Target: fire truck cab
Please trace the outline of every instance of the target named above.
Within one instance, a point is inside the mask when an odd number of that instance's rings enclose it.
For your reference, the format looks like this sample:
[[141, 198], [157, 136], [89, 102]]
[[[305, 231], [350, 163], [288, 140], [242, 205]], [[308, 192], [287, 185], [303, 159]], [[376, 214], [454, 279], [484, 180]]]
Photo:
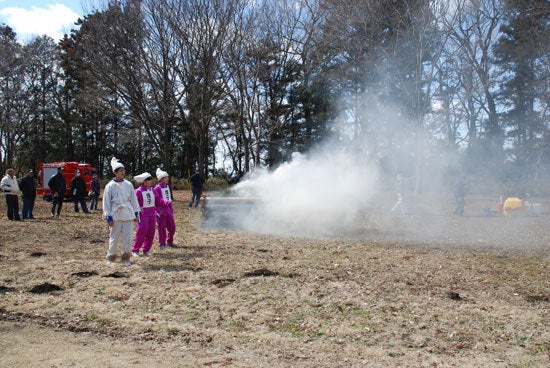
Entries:
[[76, 170], [80, 170], [80, 173], [86, 184], [87, 191], [89, 191], [91, 182], [94, 174], [98, 175], [97, 169], [87, 163], [69, 162], [54, 162], [46, 163], [38, 162], [37, 165], [39, 186], [37, 188], [37, 195], [42, 195], [45, 200], [51, 200], [51, 191], [48, 186], [48, 182], [51, 177], [57, 173], [57, 169], [61, 166], [63, 176], [64, 176], [67, 189], [66, 188], [65, 198], [70, 199], [72, 196], [70, 192], [70, 183], [74, 176], [75, 176]]

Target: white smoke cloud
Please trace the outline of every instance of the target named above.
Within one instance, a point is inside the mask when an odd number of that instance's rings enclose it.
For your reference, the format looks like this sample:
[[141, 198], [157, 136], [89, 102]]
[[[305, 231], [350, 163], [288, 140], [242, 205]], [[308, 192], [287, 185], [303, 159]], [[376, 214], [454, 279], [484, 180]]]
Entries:
[[234, 190], [235, 195], [258, 198], [257, 205], [249, 215], [236, 222], [245, 230], [283, 235], [317, 236], [336, 235], [352, 225], [360, 211], [366, 207], [375, 191], [378, 178], [378, 170], [365, 151], [342, 150], [335, 144], [328, 143], [320, 149], [305, 155], [294, 153], [291, 161], [283, 164], [272, 172], [265, 171], [257, 172], [250, 178], [238, 184]]

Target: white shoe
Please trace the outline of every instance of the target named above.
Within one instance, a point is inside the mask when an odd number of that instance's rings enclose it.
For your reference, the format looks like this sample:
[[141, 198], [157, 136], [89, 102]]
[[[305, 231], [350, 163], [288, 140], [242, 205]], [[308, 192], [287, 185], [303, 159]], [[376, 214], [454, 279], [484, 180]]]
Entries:
[[127, 266], [131, 266], [133, 264], [128, 260], [126, 259], [122, 261], [123, 264]]
[[139, 257], [139, 252], [132, 252], [132, 255], [135, 257]]
[[143, 252], [142, 255], [145, 256], [150, 256], [150, 253], [148, 252]]
[[111, 264], [113, 264], [113, 261], [109, 259], [105, 262], [110, 265]]

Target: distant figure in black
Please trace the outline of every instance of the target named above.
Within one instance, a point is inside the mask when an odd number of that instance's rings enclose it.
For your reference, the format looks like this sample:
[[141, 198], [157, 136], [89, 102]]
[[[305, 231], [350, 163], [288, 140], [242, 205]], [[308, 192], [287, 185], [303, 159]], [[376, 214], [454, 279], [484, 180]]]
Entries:
[[454, 212], [454, 213], [458, 215], [463, 216], [465, 203], [465, 195], [467, 191], [467, 187], [465, 183], [464, 177], [460, 177], [454, 188], [454, 194], [457, 205], [457, 207]]
[[101, 187], [99, 178], [97, 174], [93, 174], [93, 179], [90, 183], [90, 190], [89, 195], [91, 200], [90, 205], [90, 210], [98, 210], [97, 205], [101, 190]]
[[192, 186], [192, 195], [191, 199], [189, 203], [189, 208], [192, 208], [194, 202], [195, 208], [197, 208], [198, 207], [201, 195], [202, 195], [203, 185], [205, 180], [204, 179], [200, 173], [200, 171], [197, 167], [194, 174], [189, 178], [189, 182], [191, 182]]
[[34, 172], [32, 169], [28, 169], [25, 176], [20, 180], [19, 185], [20, 189], [22, 193], [22, 219], [34, 219], [33, 212], [36, 196], [36, 186], [34, 178]]
[[74, 212], [79, 212], [79, 208], [78, 203], [82, 208], [83, 213], [89, 213], [87, 206], [86, 201], [86, 196], [87, 192], [86, 188], [86, 184], [84, 180], [80, 174], [80, 170], [76, 170], [75, 175], [70, 183], [70, 190], [73, 197], [74, 208]]
[[62, 172], [62, 167], [58, 167], [57, 173], [50, 178], [48, 182], [48, 186], [51, 191], [52, 198], [51, 217], [54, 217], [56, 213], [56, 206], [57, 208], [57, 217], [60, 217], [61, 212], [64, 198], [66, 189], [66, 185], [64, 176]]
[[229, 184], [232, 185], [239, 183], [240, 181], [241, 176], [240, 171], [237, 171], [234, 176], [231, 177], [229, 181]]

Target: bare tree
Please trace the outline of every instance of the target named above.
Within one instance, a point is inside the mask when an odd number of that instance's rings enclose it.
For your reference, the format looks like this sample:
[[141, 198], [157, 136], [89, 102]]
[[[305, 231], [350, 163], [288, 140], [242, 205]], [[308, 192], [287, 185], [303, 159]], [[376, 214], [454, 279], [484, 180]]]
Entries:
[[202, 171], [207, 170], [214, 144], [211, 132], [212, 127], [226, 93], [221, 76], [221, 59], [229, 30], [235, 15], [243, 1], [237, 0], [226, 1], [222, 0], [206, 1], [199, 0], [183, 1], [175, 1], [165, 0], [160, 2], [171, 11], [166, 20], [175, 37], [177, 51], [174, 56], [176, 60], [176, 72], [185, 92], [185, 105], [186, 117], [189, 127], [186, 137], [188, 143], [186, 147], [187, 167], [198, 166]]
[[55, 103], [60, 83], [60, 69], [57, 57], [57, 48], [52, 39], [46, 36], [35, 38], [27, 45], [21, 45], [17, 42], [15, 34], [7, 27], [2, 29], [2, 33], [0, 37], [0, 51], [2, 55], [0, 65], [0, 156], [2, 156], [2, 166], [11, 166], [19, 170], [25, 166], [34, 168], [36, 161], [47, 159], [47, 152], [58, 150], [65, 152], [65, 141], [56, 141], [56, 136], [48, 137], [47, 131], [55, 129], [58, 125], [59, 120]]
[[174, 55], [174, 39], [165, 19], [169, 10], [164, 8], [154, 1], [127, 0], [129, 1], [113, 1], [105, 11], [94, 13], [85, 19], [77, 36], [78, 56], [89, 73], [116, 97], [116, 105], [123, 105], [127, 120], [134, 129], [119, 129], [114, 131], [115, 141], [119, 139], [126, 143], [127, 151], [139, 170], [144, 162], [141, 156], [147, 152], [147, 147], [152, 146], [160, 160], [149, 159], [151, 165], [161, 165], [167, 170], [171, 171], [173, 161], [176, 136], [173, 130], [180, 124], [180, 102], [183, 96], [181, 85], [175, 72]]
[[11, 28], [4, 26], [0, 28], [0, 136], [0, 151], [2, 167], [2, 173], [7, 166], [14, 167], [17, 152], [16, 151], [17, 144], [20, 139], [18, 126], [22, 123], [17, 115], [17, 101], [20, 101], [20, 96], [22, 92], [24, 77], [22, 74], [23, 65], [22, 52], [22, 47], [17, 42], [16, 35]]
[[[503, 15], [499, 0], [458, 0], [456, 4], [456, 16], [448, 27], [451, 31], [451, 39], [460, 50], [458, 55], [464, 66], [460, 69], [465, 72], [456, 76], [461, 81], [463, 98], [467, 102], [466, 109], [468, 123], [469, 145], [471, 151], [479, 162], [480, 147], [485, 147], [493, 158], [493, 165], [500, 159], [499, 154], [503, 145], [503, 130], [500, 125], [496, 99], [497, 91], [498, 70], [491, 62], [491, 49], [496, 40], [498, 28], [501, 23]], [[484, 135], [484, 143], [480, 146], [478, 142], [480, 133]], [[478, 131], [479, 123], [483, 121], [482, 131]]]

